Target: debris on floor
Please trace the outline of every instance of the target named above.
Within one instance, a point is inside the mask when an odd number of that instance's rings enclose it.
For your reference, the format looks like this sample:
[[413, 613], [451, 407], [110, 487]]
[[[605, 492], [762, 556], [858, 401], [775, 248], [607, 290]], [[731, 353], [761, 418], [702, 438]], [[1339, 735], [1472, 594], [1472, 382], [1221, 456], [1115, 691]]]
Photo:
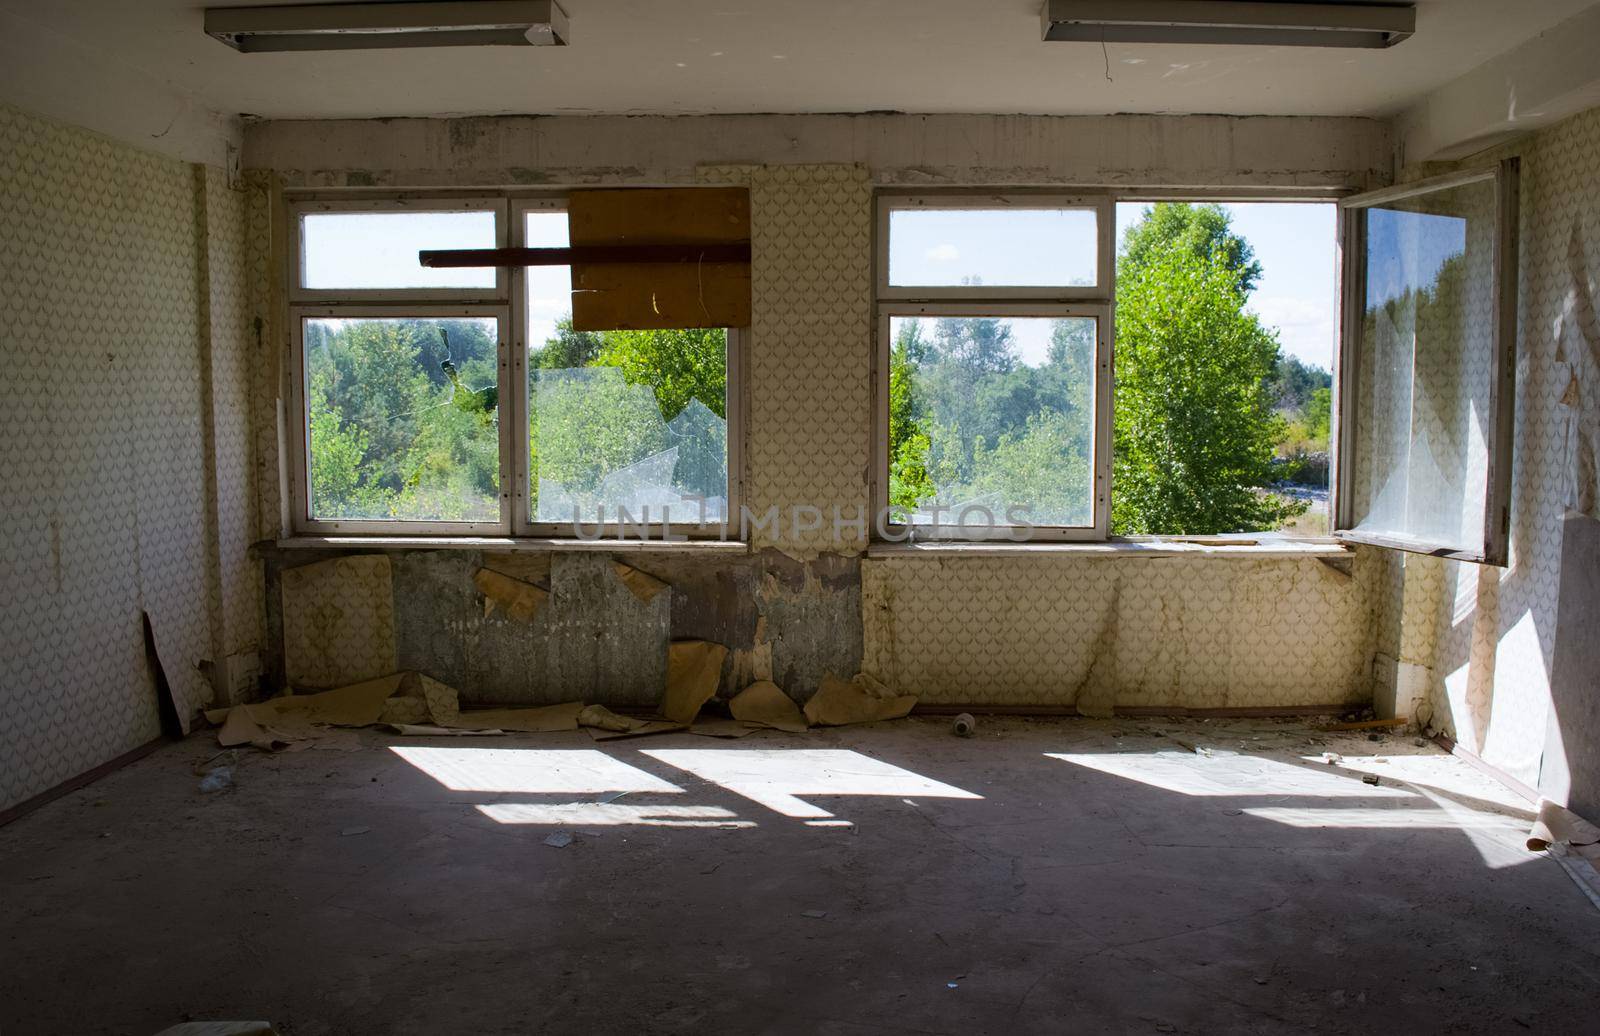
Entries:
[[233, 785], [233, 772], [230, 766], [220, 766], [211, 770], [199, 781], [198, 788], [202, 794], [212, 794], [226, 790]]
[[952, 732], [958, 736], [965, 737], [971, 737], [975, 734], [976, 726], [976, 719], [969, 713], [961, 713], [952, 721]]
[[706, 641], [677, 641], [669, 644], [666, 689], [659, 707], [660, 714], [668, 721], [683, 724], [692, 723], [703, 705], [716, 694], [727, 649], [724, 645]]
[[728, 701], [728, 707], [733, 718], [743, 722], [790, 732], [803, 732], [809, 727], [806, 717], [797, 704], [776, 684], [766, 679], [752, 683]]
[[198, 1021], [184, 1023], [167, 1028], [156, 1034], [156, 1036], [278, 1036], [278, 1030], [270, 1023], [262, 1021]]
[[566, 832], [556, 832], [546, 836], [543, 840], [543, 844], [556, 848], [564, 848], [571, 844], [574, 840], [573, 834]]
[[859, 673], [847, 682], [831, 675], [824, 677], [818, 690], [805, 705], [804, 713], [810, 724], [822, 726], [837, 726], [901, 718], [909, 714], [918, 700], [915, 695], [896, 695], [882, 683], [864, 673]]

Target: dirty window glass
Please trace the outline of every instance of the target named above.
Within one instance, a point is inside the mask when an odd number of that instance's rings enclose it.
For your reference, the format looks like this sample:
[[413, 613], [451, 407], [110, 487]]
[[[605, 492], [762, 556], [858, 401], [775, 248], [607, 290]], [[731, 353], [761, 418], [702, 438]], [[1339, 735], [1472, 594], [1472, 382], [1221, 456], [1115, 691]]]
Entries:
[[888, 502], [895, 522], [978, 533], [988, 526], [1038, 525], [1088, 527], [1094, 524], [1094, 435], [1096, 318], [1084, 317], [939, 316], [890, 318]]
[[307, 318], [302, 322], [308, 431], [308, 516], [314, 520], [358, 520], [494, 522], [500, 519], [497, 367], [499, 327], [495, 317], [386, 317]]
[[487, 249], [496, 247], [496, 214], [492, 211], [342, 212], [306, 213], [301, 216], [301, 287], [308, 289], [391, 290], [442, 288], [495, 288], [496, 268], [431, 269], [420, 266], [418, 252], [425, 249]]
[[1476, 553], [1484, 550], [1484, 521], [1491, 428], [1491, 387], [1495, 369], [1494, 308], [1497, 189], [1490, 179], [1359, 211], [1365, 223], [1366, 290], [1360, 334], [1362, 343], [1352, 493], [1355, 530]]
[[895, 287], [1087, 287], [1096, 284], [1098, 255], [1096, 211], [1085, 208], [918, 208], [896, 208], [889, 213], [888, 283]]

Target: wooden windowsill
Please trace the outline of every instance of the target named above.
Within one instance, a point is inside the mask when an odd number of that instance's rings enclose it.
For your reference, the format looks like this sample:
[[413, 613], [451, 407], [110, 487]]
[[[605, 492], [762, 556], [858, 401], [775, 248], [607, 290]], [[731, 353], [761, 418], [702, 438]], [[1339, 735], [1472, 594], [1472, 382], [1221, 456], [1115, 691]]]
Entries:
[[441, 549], [522, 552], [581, 552], [629, 553], [656, 552], [742, 555], [750, 553], [749, 543], [741, 541], [707, 540], [658, 540], [605, 538], [594, 540], [522, 537], [351, 535], [304, 535], [278, 539], [275, 546], [283, 550], [306, 549], [347, 550], [356, 549]]
[[927, 541], [900, 543], [873, 543], [867, 551], [867, 558], [1039, 557], [1045, 555], [1069, 557], [1120, 559], [1143, 558], [1224, 558], [1241, 560], [1350, 558], [1354, 553], [1349, 547], [1329, 539], [1294, 540], [1282, 537], [1244, 537], [1234, 540], [1224, 537], [1197, 537], [1192, 539], [1173, 538], [1123, 539], [1091, 542]]

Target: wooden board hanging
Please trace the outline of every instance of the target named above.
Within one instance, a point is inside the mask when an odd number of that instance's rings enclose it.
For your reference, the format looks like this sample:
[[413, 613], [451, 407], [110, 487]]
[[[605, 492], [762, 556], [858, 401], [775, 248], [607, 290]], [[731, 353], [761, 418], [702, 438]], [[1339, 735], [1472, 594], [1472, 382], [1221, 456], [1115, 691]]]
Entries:
[[[571, 267], [573, 326], [578, 331], [715, 327], [747, 327], [751, 320], [750, 263], [696, 259], [671, 262], [577, 263]], [[709, 246], [748, 245], [750, 237], [749, 197], [746, 188], [581, 189], [568, 195], [569, 240], [575, 249], [586, 246], [701, 245]]]

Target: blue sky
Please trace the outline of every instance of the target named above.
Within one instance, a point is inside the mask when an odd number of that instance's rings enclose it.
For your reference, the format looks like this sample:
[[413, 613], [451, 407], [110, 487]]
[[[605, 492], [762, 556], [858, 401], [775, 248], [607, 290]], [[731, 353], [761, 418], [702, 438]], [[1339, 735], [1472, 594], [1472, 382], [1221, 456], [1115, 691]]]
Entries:
[[[1091, 279], [1092, 266], [1084, 257], [1092, 252], [1092, 221], [1082, 213], [1027, 214], [945, 210], [909, 214], [929, 218], [908, 221], [891, 257], [896, 279], [948, 285], [975, 273], [991, 284], [1027, 279], [1045, 283]], [[1233, 228], [1253, 245], [1264, 273], [1248, 305], [1278, 335], [1285, 352], [1324, 369], [1332, 368], [1335, 303], [1335, 206], [1325, 203], [1242, 203], [1225, 205], [1233, 218]], [[493, 286], [492, 270], [424, 270], [415, 259], [420, 248], [494, 247], [493, 222], [489, 213], [317, 214], [305, 220], [308, 287]], [[528, 270], [530, 342], [542, 342], [554, 329], [555, 321], [570, 311], [568, 269], [562, 266]], [[565, 214], [536, 212], [526, 215], [530, 246], [559, 246], [567, 243]], [[1042, 362], [1047, 344], [1047, 324], [1018, 322], [1018, 343], [1025, 362]], [[1451, 246], [1448, 235], [1432, 236], [1421, 263], [1431, 273]], [[1118, 235], [1141, 214], [1142, 203], [1117, 204]], [[1081, 242], [1080, 248], [1062, 248], [1062, 242]]]

